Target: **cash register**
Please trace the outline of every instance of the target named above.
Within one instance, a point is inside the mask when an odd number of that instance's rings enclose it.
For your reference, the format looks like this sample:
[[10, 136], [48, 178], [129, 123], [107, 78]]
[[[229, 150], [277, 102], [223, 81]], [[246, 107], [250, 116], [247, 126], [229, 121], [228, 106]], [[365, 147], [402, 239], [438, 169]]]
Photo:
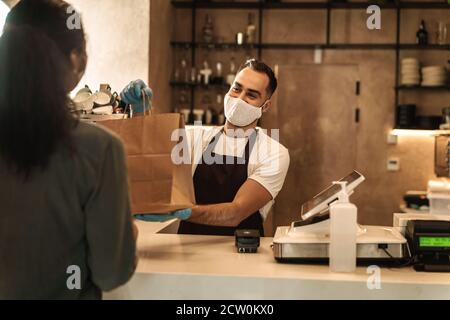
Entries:
[[450, 221], [436, 220], [411, 220], [407, 222], [406, 233], [406, 237], [408, 241], [412, 256], [412, 263], [416, 271], [441, 272], [450, 272]]
[[[290, 226], [281, 226], [277, 228], [273, 241], [272, 247], [275, 259], [279, 262], [308, 263], [329, 263], [330, 223], [329, 206], [337, 200], [342, 187], [337, 184], [333, 184], [302, 205], [301, 220], [292, 222]], [[406, 238], [395, 228], [380, 226], [372, 226], [358, 225], [357, 238], [357, 265], [364, 265], [373, 264], [382, 265], [401, 264], [407, 262], [410, 257]], [[348, 194], [352, 194], [355, 190], [365, 179], [361, 173], [354, 171], [338, 181], [345, 181]]]

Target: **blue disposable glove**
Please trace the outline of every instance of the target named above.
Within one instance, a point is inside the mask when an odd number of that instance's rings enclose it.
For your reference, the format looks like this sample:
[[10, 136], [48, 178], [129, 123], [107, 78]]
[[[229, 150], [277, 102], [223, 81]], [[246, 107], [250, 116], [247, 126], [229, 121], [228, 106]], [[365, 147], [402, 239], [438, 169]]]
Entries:
[[133, 112], [140, 113], [144, 113], [144, 107], [143, 103], [142, 90], [143, 90], [148, 98], [144, 100], [149, 103], [145, 107], [145, 111], [151, 109], [151, 100], [153, 96], [153, 93], [150, 87], [147, 86], [143, 80], [137, 80], [133, 81], [128, 85], [124, 88], [120, 94], [122, 101], [127, 104], [131, 104], [135, 106]]
[[188, 208], [189, 209], [184, 209], [172, 212], [165, 214], [138, 214], [134, 215], [135, 218], [139, 220], [154, 222], [165, 222], [169, 220], [175, 219], [186, 220], [190, 217], [192, 213], [192, 209]]

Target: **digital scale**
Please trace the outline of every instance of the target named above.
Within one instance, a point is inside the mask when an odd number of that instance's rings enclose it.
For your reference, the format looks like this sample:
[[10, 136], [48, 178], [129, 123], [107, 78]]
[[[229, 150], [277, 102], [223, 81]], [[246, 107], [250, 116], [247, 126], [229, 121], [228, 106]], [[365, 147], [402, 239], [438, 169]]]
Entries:
[[[280, 262], [309, 263], [329, 263], [330, 227], [329, 205], [338, 200], [339, 193], [342, 189], [341, 185], [333, 184], [310, 200], [303, 204], [301, 214], [302, 220], [293, 222], [288, 226], [282, 226], [277, 228], [273, 241], [273, 251], [275, 259]], [[394, 228], [379, 226], [365, 226], [359, 225], [357, 233], [357, 264], [361, 265], [372, 264], [382, 265], [403, 263], [409, 260], [410, 256], [408, 250], [407, 241], [401, 233]], [[346, 187], [348, 195], [352, 194], [354, 189], [366, 179], [358, 171], [354, 171], [340, 180], [340, 182], [347, 182]]]

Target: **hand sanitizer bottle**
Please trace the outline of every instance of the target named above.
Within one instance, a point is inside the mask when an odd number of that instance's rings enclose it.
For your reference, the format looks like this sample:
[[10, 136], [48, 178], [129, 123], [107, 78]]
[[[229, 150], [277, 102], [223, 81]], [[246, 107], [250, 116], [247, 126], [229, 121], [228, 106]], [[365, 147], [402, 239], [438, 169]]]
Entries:
[[334, 184], [339, 184], [342, 186], [342, 190], [339, 195], [339, 200], [330, 205], [330, 244], [329, 249], [330, 271], [335, 272], [354, 272], [356, 269], [356, 246], [357, 224], [357, 207], [353, 204], [349, 202], [349, 197], [346, 188], [346, 182], [334, 182]]

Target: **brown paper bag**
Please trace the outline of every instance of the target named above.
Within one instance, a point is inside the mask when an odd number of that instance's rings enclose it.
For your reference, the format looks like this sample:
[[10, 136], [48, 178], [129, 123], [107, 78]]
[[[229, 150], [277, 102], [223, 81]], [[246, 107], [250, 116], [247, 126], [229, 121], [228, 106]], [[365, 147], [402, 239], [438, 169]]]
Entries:
[[155, 114], [137, 117], [129, 119], [104, 121], [100, 123], [120, 136], [126, 148], [131, 197], [132, 214], [145, 213], [166, 213], [171, 211], [193, 207], [195, 203], [195, 197], [190, 164], [174, 164], [171, 158], [172, 149], [180, 141], [171, 141], [172, 132], [177, 129], [184, 129], [184, 123], [182, 115], [175, 113]]

